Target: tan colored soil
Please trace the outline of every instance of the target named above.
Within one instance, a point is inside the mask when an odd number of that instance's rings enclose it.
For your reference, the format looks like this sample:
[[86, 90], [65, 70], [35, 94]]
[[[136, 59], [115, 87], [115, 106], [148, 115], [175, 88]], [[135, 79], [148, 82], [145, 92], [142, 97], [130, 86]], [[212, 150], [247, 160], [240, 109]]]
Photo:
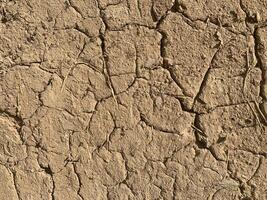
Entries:
[[267, 200], [267, 0], [75, 0], [0, 0], [0, 196], [0, 200]]

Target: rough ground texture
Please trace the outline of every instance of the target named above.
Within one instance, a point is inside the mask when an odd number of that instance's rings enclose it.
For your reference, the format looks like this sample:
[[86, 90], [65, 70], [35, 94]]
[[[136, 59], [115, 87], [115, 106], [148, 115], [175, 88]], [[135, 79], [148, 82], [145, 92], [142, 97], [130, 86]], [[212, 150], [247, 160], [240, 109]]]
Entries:
[[1, 0], [0, 17], [0, 200], [267, 200], [267, 17], [267, 0], [129, 0]]

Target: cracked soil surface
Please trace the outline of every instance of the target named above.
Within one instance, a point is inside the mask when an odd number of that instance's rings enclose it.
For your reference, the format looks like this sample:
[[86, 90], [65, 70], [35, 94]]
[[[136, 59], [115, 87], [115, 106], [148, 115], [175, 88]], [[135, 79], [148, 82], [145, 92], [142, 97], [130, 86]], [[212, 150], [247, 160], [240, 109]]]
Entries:
[[267, 0], [75, 0], [0, 0], [0, 200], [267, 200]]

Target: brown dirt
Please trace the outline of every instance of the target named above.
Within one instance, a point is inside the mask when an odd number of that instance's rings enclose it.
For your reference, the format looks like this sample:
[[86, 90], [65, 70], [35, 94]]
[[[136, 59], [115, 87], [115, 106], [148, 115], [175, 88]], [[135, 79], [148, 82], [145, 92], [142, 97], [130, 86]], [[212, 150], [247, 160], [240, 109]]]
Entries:
[[215, 1], [193, 0], [110, 0], [1, 0], [0, 17], [0, 200], [267, 200], [267, 31], [267, 0], [220, 0]]

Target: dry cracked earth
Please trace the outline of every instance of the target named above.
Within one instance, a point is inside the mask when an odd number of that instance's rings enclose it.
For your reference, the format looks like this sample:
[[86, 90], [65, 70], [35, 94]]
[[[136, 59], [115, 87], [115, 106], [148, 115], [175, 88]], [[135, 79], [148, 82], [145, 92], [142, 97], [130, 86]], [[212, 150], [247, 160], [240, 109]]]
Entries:
[[0, 200], [267, 200], [267, 27], [267, 0], [111, 0], [1, 0], [0, 17], [0, 191]]

